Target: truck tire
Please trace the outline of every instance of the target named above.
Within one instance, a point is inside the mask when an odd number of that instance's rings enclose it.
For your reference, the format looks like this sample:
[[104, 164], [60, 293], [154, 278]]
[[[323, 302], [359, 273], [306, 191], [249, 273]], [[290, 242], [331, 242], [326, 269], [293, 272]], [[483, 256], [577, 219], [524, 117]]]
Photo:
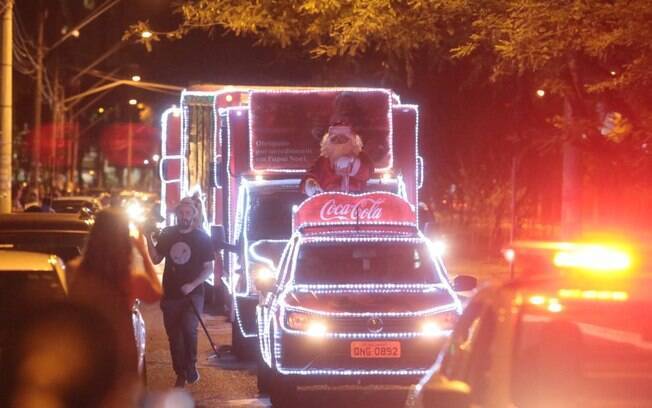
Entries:
[[231, 323], [232, 328], [231, 332], [231, 336], [232, 352], [239, 360], [243, 360], [244, 356], [244, 352], [246, 348], [245, 339], [242, 335], [241, 331], [236, 318], [234, 318]]
[[259, 356], [257, 362], [257, 386], [259, 393], [264, 394], [269, 394], [271, 386], [272, 376], [272, 369], [266, 364], [261, 356]]
[[297, 386], [288, 378], [273, 371], [269, 391], [270, 400], [274, 408], [289, 408], [297, 406]]

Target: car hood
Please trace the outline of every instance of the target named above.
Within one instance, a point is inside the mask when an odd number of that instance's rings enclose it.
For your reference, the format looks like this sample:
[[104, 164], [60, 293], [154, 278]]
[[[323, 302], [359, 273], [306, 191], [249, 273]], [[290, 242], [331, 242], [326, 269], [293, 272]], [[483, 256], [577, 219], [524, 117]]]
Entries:
[[341, 288], [333, 287], [326, 289], [319, 289], [301, 288], [288, 292], [285, 298], [285, 303], [290, 307], [299, 307], [316, 312], [337, 313], [410, 313], [426, 311], [447, 306], [453, 306], [457, 301], [451, 291], [443, 286], [425, 286], [420, 288], [399, 287]]

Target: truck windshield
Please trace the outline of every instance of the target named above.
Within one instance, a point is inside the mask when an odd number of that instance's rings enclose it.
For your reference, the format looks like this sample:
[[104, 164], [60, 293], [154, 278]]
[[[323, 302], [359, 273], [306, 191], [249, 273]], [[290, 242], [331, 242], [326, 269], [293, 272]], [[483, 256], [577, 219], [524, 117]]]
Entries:
[[292, 206], [300, 204], [308, 197], [296, 190], [278, 190], [276, 191], [251, 191], [250, 196], [251, 201], [248, 216], [248, 221], [247, 236], [250, 241], [265, 239], [289, 239], [292, 232]]
[[512, 384], [513, 402], [521, 408], [553, 406], [559, 407], [652, 406], [652, 381], [650, 374], [652, 367], [652, 304], [645, 302], [590, 302], [582, 301], [565, 303], [562, 310], [555, 314], [534, 308], [524, 311], [517, 327], [518, 332], [515, 352]]
[[432, 260], [424, 244], [402, 243], [363, 243], [359, 244], [341, 243], [331, 244], [304, 244], [300, 249], [298, 257], [295, 277], [296, 283], [311, 284], [354, 284], [375, 283], [414, 284], [435, 283], [439, 282]]

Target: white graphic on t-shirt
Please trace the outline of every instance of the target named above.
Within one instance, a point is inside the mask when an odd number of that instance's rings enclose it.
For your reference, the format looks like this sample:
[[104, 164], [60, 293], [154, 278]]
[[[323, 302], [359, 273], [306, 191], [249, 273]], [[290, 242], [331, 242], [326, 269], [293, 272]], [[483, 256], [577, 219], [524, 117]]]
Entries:
[[191, 250], [188, 244], [184, 242], [177, 242], [173, 244], [170, 250], [170, 256], [172, 260], [175, 264], [180, 265], [186, 264], [189, 260], [191, 256]]

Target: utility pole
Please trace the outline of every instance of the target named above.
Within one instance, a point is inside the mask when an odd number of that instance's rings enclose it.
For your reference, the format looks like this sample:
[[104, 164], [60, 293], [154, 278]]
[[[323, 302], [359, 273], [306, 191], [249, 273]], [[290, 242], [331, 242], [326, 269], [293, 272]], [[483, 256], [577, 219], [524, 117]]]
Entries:
[[33, 178], [36, 183], [40, 182], [41, 173], [41, 136], [42, 114], [43, 77], [44, 44], [44, 23], [46, 11], [42, 9], [42, 0], [38, 0], [38, 10], [36, 56], [36, 64], [35, 71], [36, 77], [34, 111], [34, 133], [32, 163]]
[[127, 188], [131, 189], [131, 180], [132, 162], [133, 134], [133, 130], [131, 118], [131, 109], [129, 112], [128, 132], [127, 147], [127, 171], [126, 180]]
[[14, 0], [5, 0], [2, 18], [2, 41], [0, 101], [0, 108], [2, 115], [2, 119], [0, 141], [0, 213], [10, 213], [12, 209], [12, 123], [12, 98], [13, 94], [12, 85], [13, 19], [13, 6]]

